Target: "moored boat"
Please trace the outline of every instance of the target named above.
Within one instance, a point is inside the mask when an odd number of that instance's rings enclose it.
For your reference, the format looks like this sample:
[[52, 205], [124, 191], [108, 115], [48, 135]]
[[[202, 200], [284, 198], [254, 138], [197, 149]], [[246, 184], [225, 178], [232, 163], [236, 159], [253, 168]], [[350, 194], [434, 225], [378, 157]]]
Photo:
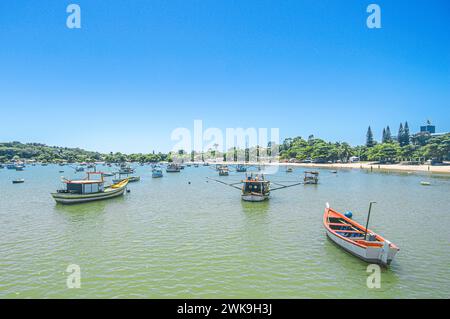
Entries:
[[179, 165], [172, 163], [170, 164], [166, 167], [166, 172], [169, 173], [175, 172], [179, 172], [181, 171], [181, 167]]
[[246, 166], [241, 164], [238, 164], [236, 168], [236, 172], [246, 172], [247, 170]]
[[13, 184], [23, 183], [26, 181], [23, 179], [17, 179], [12, 181]]
[[[328, 203], [323, 216], [323, 223], [328, 237], [335, 243], [346, 251], [354, 255], [367, 262], [379, 264], [387, 266], [391, 263], [399, 249], [396, 245], [351, 219], [351, 215], [348, 217], [328, 207]], [[370, 210], [368, 218], [370, 217]]]
[[258, 175], [254, 176], [252, 175], [245, 177], [247, 178], [241, 182], [243, 182], [242, 191], [241, 197], [243, 201], [257, 202], [263, 201], [269, 198], [270, 194], [270, 182], [265, 179], [264, 175]]
[[[118, 183], [105, 187], [102, 172], [88, 172], [87, 178], [83, 180], [64, 180], [65, 188], [51, 194], [57, 203], [66, 204], [74, 204], [107, 199], [123, 195], [129, 180], [125, 179]], [[100, 179], [95, 180], [91, 179], [91, 175], [101, 175]]]
[[159, 167], [154, 167], [152, 170], [152, 178], [158, 178], [163, 177], [163, 173], [161, 168]]

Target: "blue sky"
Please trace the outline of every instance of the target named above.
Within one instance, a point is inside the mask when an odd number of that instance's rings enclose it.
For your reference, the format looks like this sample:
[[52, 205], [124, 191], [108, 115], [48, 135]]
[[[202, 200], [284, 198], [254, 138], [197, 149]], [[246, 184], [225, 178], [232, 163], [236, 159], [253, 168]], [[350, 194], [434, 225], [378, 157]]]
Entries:
[[[367, 126], [371, 124], [376, 138], [380, 139], [383, 126], [389, 125], [394, 134], [400, 122], [408, 121], [413, 132], [429, 118], [436, 125], [438, 131], [450, 131], [450, 1], [386, 1], [190, 0], [106, 1], [92, 0], [52, 1], [17, 1], [0, 1], [0, 141], [42, 142], [50, 145], [77, 146], [91, 150], [133, 152], [167, 151], [172, 148], [171, 131], [177, 127], [193, 128], [194, 119], [202, 119], [205, 127], [253, 127], [280, 128], [280, 137], [307, 136], [311, 134], [332, 141], [347, 141], [354, 145], [364, 143]], [[75, 30], [66, 28], [66, 6], [75, 2], [81, 6], [82, 29]], [[382, 29], [366, 28], [366, 8], [372, 2], [381, 6]]]

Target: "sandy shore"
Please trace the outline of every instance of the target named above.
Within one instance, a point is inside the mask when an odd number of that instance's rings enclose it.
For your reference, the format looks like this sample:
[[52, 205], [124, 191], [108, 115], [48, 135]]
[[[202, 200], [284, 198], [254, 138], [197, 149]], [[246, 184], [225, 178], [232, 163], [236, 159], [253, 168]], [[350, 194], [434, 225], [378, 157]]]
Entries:
[[[382, 165], [376, 164], [372, 162], [359, 162], [357, 163], [335, 163], [331, 164], [295, 163], [264, 163], [264, 165], [276, 165], [296, 167], [322, 168], [343, 169], [363, 169], [375, 171], [392, 171], [415, 172], [422, 172], [437, 173], [450, 174], [450, 165], [445, 166], [419, 165], [411, 165], [389, 164]], [[226, 164], [230, 165], [237, 164], [245, 164], [242, 162], [220, 162], [218, 161], [214, 163], [210, 162], [212, 164]], [[251, 162], [253, 163], [247, 163], [247, 165], [262, 165], [263, 163]]]

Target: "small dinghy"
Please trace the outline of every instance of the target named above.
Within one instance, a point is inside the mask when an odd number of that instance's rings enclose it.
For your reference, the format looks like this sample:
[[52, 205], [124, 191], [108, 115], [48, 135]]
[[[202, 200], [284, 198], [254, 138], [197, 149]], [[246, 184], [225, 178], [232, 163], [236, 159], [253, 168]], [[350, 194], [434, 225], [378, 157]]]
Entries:
[[432, 184], [430, 182], [422, 181], [419, 183], [424, 186], [429, 186]]
[[[323, 218], [323, 222], [327, 235], [332, 241], [345, 250], [367, 262], [379, 264], [387, 266], [391, 263], [399, 249], [397, 246], [372, 231], [352, 220], [350, 213], [348, 217], [330, 208], [327, 204]], [[370, 207], [369, 211], [368, 220], [370, 217]]]
[[12, 182], [13, 184], [24, 183], [25, 180], [23, 179], [16, 179], [18, 180], [13, 180]]

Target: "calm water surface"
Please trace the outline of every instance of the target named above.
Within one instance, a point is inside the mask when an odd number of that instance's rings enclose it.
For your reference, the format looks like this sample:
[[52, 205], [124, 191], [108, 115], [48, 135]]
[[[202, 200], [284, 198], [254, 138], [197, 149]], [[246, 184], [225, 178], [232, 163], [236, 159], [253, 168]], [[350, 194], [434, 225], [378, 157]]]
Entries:
[[[450, 297], [450, 179], [444, 176], [391, 173], [373, 173], [357, 170], [339, 170], [337, 175], [326, 169], [320, 170], [320, 184], [299, 186], [272, 192], [270, 201], [259, 203], [243, 203], [237, 190], [205, 179], [209, 176], [231, 182], [240, 180], [243, 174], [233, 173], [227, 177], [221, 177], [209, 167], [188, 167], [180, 173], [166, 174], [162, 179], [152, 179], [150, 166], [136, 167], [142, 182], [130, 184], [131, 192], [120, 198], [72, 206], [56, 205], [49, 193], [60, 186], [59, 178], [62, 174], [70, 178], [83, 175], [66, 166], [28, 166], [24, 172], [0, 169], [0, 297], [7, 298], [191, 298], [334, 298], [446, 298]], [[367, 264], [341, 250], [327, 239], [321, 222], [325, 203], [340, 211], [352, 210], [355, 220], [365, 223], [368, 204], [371, 200], [378, 201], [372, 213], [371, 228], [398, 245], [401, 249], [390, 268], [381, 272], [381, 289], [367, 289]], [[66, 285], [66, 268], [70, 263], [81, 266], [81, 289], [68, 289]], [[299, 180], [304, 169], [299, 168], [288, 174], [282, 170], [270, 179], [274, 181]], [[16, 178], [25, 178], [26, 183], [13, 185], [11, 181]], [[422, 180], [431, 181], [431, 186], [420, 186]]]

